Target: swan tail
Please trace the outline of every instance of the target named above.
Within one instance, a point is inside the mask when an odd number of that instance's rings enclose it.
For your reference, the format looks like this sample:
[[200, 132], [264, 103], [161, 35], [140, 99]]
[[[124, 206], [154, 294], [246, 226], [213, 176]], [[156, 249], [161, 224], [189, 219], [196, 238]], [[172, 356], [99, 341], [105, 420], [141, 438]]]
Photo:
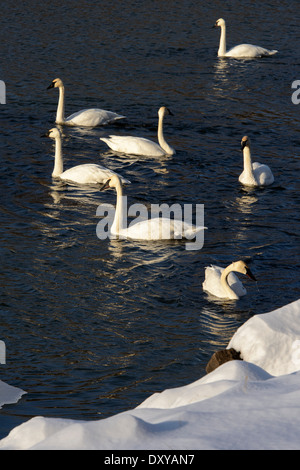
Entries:
[[272, 50], [268, 51], [269, 54], [267, 55], [271, 55], [270, 56], [275, 54], [278, 53], [278, 50]]
[[207, 229], [207, 227], [201, 226], [191, 226], [193, 227], [187, 226], [183, 226], [183, 238], [189, 239], [193, 239], [197, 234], [198, 233], [206, 229]]
[[121, 177], [122, 184], [131, 184], [131, 181], [126, 179], [123, 177]]

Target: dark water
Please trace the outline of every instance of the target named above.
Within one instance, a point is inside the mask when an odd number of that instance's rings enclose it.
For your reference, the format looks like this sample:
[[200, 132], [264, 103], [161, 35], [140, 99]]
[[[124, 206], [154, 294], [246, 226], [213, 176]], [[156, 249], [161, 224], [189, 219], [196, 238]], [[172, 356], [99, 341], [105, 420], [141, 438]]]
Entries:
[[[7, 103], [1, 106], [1, 280], [0, 339], [6, 343], [7, 365], [1, 365], [1, 380], [25, 390], [27, 394], [16, 404], [3, 406], [0, 412], [0, 437], [4, 436], [15, 426], [37, 415], [83, 419], [103, 418], [134, 407], [154, 392], [190, 383], [204, 375], [206, 364], [213, 352], [226, 346], [237, 328], [253, 315], [273, 310], [299, 298], [299, 185], [300, 107], [291, 103], [291, 83], [300, 78], [299, 57], [299, 10], [297, 1], [252, 2], [248, 1], [208, 2], [190, 1], [52, 2], [6, 2], [1, 19], [1, 77], [7, 88]], [[133, 182], [125, 188], [130, 203], [204, 204], [206, 230], [203, 250], [186, 251], [184, 243], [139, 243], [127, 241], [100, 241], [96, 236], [96, 208], [101, 203], [115, 203], [115, 193], [60, 185], [52, 180], [53, 143], [39, 136], [53, 126], [58, 97], [57, 90], [45, 90], [55, 77], [63, 78], [66, 89], [66, 115], [85, 107], [100, 107], [127, 115], [127, 120], [107, 127], [88, 130], [65, 128], [63, 146], [66, 167], [80, 163], [97, 162], [120, 172]], [[166, 118], [165, 131], [168, 142], [178, 150], [175, 156], [158, 159], [115, 156], [98, 138], [109, 133], [130, 134], [156, 139], [157, 109], [166, 104], [175, 116]], [[211, 263], [225, 266], [235, 259], [251, 258], [251, 268], [258, 280], [257, 284], [243, 279], [249, 294], [237, 302], [212, 301], [201, 289], [205, 266]], [[275, 57], [257, 60], [221, 60], [216, 57], [220, 31], [210, 28], [221, 15], [228, 21], [228, 47], [245, 41], [280, 50]], [[253, 156], [271, 166], [276, 182], [267, 189], [245, 189], [237, 182], [243, 166], [239, 143], [244, 134], [251, 136]]]

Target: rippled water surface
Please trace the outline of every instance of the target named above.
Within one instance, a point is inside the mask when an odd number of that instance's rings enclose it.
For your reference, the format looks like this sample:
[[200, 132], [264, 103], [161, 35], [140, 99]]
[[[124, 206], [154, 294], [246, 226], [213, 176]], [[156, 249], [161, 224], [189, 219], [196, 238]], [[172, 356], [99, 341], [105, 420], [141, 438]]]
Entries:
[[[299, 10], [297, 1], [252, 2], [248, 1], [210, 2], [192, 1], [52, 2], [7, 2], [1, 20], [1, 78], [6, 84], [6, 105], [0, 104], [1, 120], [1, 263], [0, 338], [6, 345], [6, 364], [1, 366], [1, 380], [27, 392], [17, 404], [5, 405], [0, 411], [0, 437], [4, 436], [16, 425], [36, 415], [82, 419], [104, 418], [136, 406], [153, 393], [192, 382], [205, 374], [205, 367], [213, 352], [226, 346], [237, 328], [253, 315], [273, 310], [299, 298], [299, 183], [300, 107], [291, 103], [291, 83], [299, 78]], [[96, 235], [97, 208], [100, 203], [115, 204], [115, 193], [60, 184], [51, 178], [54, 151], [53, 142], [40, 136], [54, 126], [58, 93], [46, 88], [55, 77], [63, 78], [66, 89], [66, 115], [86, 107], [100, 107], [127, 115], [126, 121], [95, 129], [63, 128], [63, 149], [66, 168], [79, 163], [96, 162], [120, 172], [133, 183], [125, 188], [129, 203], [204, 204], [206, 232], [202, 250], [186, 250], [184, 242], [140, 243], [131, 241], [99, 240]], [[177, 151], [175, 156], [156, 159], [114, 155], [99, 138], [110, 133], [139, 135], [156, 140], [157, 110], [162, 105], [168, 106], [174, 115], [165, 118], [165, 137]], [[239, 258], [248, 258], [258, 283], [242, 279], [249, 294], [236, 302], [225, 302], [211, 298], [202, 289], [205, 266], [212, 263], [224, 266]], [[242, 170], [241, 137], [251, 136], [253, 156], [272, 167], [276, 182], [266, 189], [246, 189], [239, 184], [238, 177]], [[279, 50], [272, 58], [249, 60], [217, 59], [219, 31], [211, 28], [220, 16], [227, 20], [228, 46], [247, 41]]]

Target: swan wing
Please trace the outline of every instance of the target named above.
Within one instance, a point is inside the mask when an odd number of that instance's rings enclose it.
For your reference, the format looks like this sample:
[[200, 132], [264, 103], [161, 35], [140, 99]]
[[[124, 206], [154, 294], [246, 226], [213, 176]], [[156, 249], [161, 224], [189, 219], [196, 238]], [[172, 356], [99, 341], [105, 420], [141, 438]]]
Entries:
[[202, 285], [204, 291], [205, 291], [217, 297], [222, 298], [227, 297], [227, 295], [222, 286], [220, 281], [221, 275], [224, 269], [218, 266], [212, 265], [205, 268], [205, 279]]
[[150, 219], [134, 223], [127, 228], [126, 233], [127, 237], [132, 239], [141, 240], [166, 240], [172, 239], [172, 228], [169, 219], [157, 218]]
[[247, 292], [245, 288], [240, 280], [235, 273], [232, 272], [228, 274], [227, 280], [229, 285], [238, 296], [239, 297], [240, 297], [246, 294]]
[[162, 217], [156, 217], [135, 223], [129, 226], [126, 233], [129, 238], [148, 240], [167, 240], [182, 239], [186, 238], [190, 239], [194, 237], [198, 231], [202, 230], [206, 227], [198, 227], [183, 223], [181, 220], [174, 220]]
[[97, 108], [93, 109], [85, 109], [77, 112], [71, 115], [65, 120], [65, 124], [75, 126], [93, 127], [106, 124], [126, 117], [113, 112], [104, 110]]
[[250, 186], [266, 186], [271, 184], [274, 182], [274, 178], [273, 174], [271, 170], [267, 165], [256, 162], [252, 163], [253, 172], [253, 176], [249, 175], [244, 170], [239, 177], [239, 180], [242, 184]]
[[161, 147], [156, 143], [148, 139], [140, 137], [130, 136], [121, 136], [111, 135], [108, 137], [99, 138], [106, 143], [113, 151], [134, 155], [155, 156], [161, 156], [165, 154]]
[[258, 163], [259, 162], [254, 162], [253, 165], [253, 169], [255, 176], [255, 178], [259, 184], [260, 185], [264, 186], [272, 184], [274, 182], [274, 178], [273, 174], [271, 170], [267, 165]]
[[187, 223], [183, 221], [175, 219], [175, 220], [170, 221], [172, 222], [172, 231], [173, 237], [171, 238], [177, 239], [184, 238], [191, 239], [195, 237], [197, 233], [205, 229], [206, 229], [206, 227], [193, 225], [194, 224]]
[[241, 44], [239, 45], [234, 47], [227, 52], [226, 51], [226, 56], [229, 57], [238, 57], [242, 58], [251, 57], [249, 58], [268, 56], [273, 55], [279, 51], [275, 50], [269, 50], [262, 47], [249, 44]]
[[[106, 182], [113, 174], [117, 174], [115, 172], [99, 165], [95, 164], [83, 164], [71, 168], [62, 173], [60, 176], [61, 179], [75, 182], [81, 184], [96, 184]], [[121, 179], [123, 183], [130, 183], [130, 181], [124, 178], [118, 174]]]

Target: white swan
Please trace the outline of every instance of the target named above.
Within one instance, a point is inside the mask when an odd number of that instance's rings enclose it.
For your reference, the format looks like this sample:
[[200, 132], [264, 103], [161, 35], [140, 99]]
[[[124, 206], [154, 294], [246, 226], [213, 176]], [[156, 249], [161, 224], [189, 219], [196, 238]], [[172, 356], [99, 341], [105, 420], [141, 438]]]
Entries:
[[244, 136], [241, 142], [241, 146], [243, 153], [244, 167], [243, 171], [239, 177], [239, 181], [243, 184], [249, 186], [266, 186], [272, 184], [274, 181], [274, 177], [271, 170], [267, 165], [256, 162], [252, 163], [251, 157], [250, 144], [250, 140], [248, 136]]
[[[65, 181], [74, 182], [80, 184], [101, 184], [116, 173], [115, 172], [97, 164], [83, 164], [75, 166], [63, 172], [62, 140], [60, 131], [56, 128], [51, 128], [44, 136], [55, 139], [55, 159], [53, 173], [52, 171], [52, 176]], [[130, 183], [130, 181], [120, 176], [124, 183]]]
[[47, 89], [55, 88], [59, 88], [59, 97], [57, 110], [56, 117], [56, 124], [73, 126], [92, 127], [103, 125], [121, 119], [126, 117], [116, 113], [96, 108], [89, 109], [85, 109], [77, 112], [71, 115], [65, 119], [64, 114], [64, 100], [65, 90], [64, 85], [61, 79], [57, 78], [52, 81], [52, 82]]
[[164, 240], [188, 238], [191, 239], [200, 231], [206, 227], [192, 225], [184, 222], [181, 220], [175, 220], [165, 217], [153, 217], [149, 219], [132, 223], [126, 228], [126, 222], [127, 214], [123, 203], [125, 198], [123, 195], [122, 186], [120, 179], [117, 175], [114, 175], [106, 182], [100, 190], [115, 188], [117, 193], [117, 200], [115, 213], [113, 222], [110, 229], [110, 233], [119, 238], [127, 238], [137, 240]]
[[241, 44], [232, 48], [228, 51], [226, 51], [226, 24], [224, 19], [221, 18], [216, 21], [215, 27], [221, 27], [220, 44], [219, 42], [218, 56], [221, 57], [250, 58], [268, 56], [273, 55], [279, 51], [276, 50], [269, 50], [262, 47], [249, 44]]
[[256, 282], [256, 280], [246, 263], [240, 260], [241, 261], [234, 262], [225, 268], [213, 265], [205, 268], [205, 279], [202, 285], [203, 286], [203, 290], [219, 298], [236, 299], [236, 300], [247, 293], [247, 292], [243, 285], [234, 272], [238, 272], [246, 275]]
[[163, 119], [166, 114], [172, 114], [169, 109], [165, 107], [161, 107], [158, 112], [158, 144], [150, 140], [141, 137], [127, 136], [121, 136], [111, 135], [106, 138], [100, 138], [100, 140], [104, 141], [113, 151], [120, 152], [132, 155], [139, 155], [157, 157], [155, 156], [171, 155], [175, 154], [175, 150], [169, 146], [164, 137], [163, 130]]

